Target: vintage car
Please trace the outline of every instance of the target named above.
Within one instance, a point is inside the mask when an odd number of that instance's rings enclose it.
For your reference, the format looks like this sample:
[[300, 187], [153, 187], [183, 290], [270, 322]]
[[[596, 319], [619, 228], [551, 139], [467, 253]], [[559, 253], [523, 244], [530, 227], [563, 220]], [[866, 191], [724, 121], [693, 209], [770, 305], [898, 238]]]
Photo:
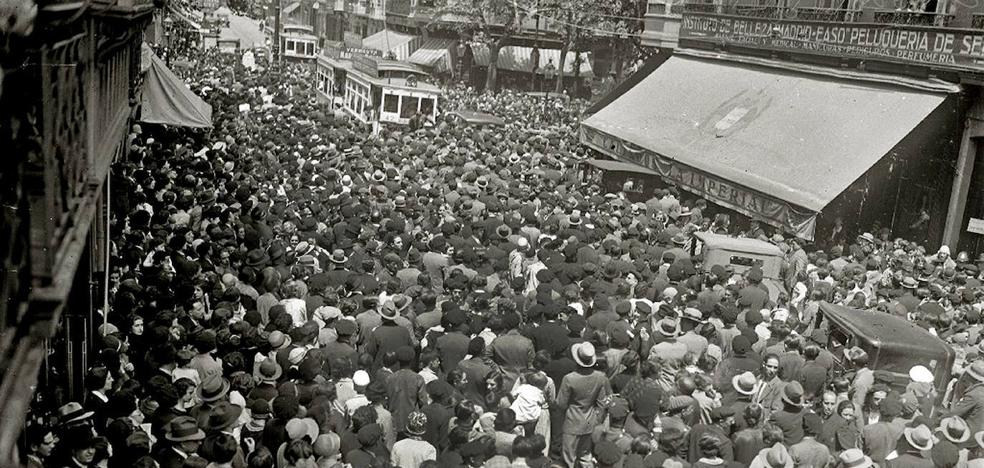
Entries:
[[825, 331], [828, 338], [827, 348], [842, 369], [849, 369], [845, 362], [844, 351], [856, 346], [866, 351], [869, 357], [869, 368], [876, 371], [885, 371], [892, 379], [891, 385], [903, 391], [909, 380], [908, 372], [913, 366], [922, 365], [933, 372], [936, 390], [942, 396], [950, 380], [955, 357], [955, 351], [942, 340], [923, 328], [901, 317], [883, 312], [859, 310], [824, 302], [820, 306], [817, 321], [819, 328]]
[[763, 284], [768, 288], [770, 299], [776, 301], [781, 291], [785, 291], [781, 277], [781, 272], [784, 256], [780, 248], [774, 244], [757, 239], [747, 238], [740, 238], [706, 232], [695, 232], [694, 236], [698, 241], [692, 250], [693, 254], [702, 256], [703, 269], [708, 270], [715, 265], [720, 265], [732, 269], [734, 273], [741, 274], [757, 265], [763, 272]]

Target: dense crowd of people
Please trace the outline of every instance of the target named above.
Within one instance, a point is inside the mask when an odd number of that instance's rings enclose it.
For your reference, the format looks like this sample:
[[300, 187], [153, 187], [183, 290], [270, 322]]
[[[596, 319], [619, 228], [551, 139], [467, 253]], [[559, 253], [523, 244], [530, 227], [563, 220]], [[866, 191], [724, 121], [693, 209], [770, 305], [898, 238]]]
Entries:
[[[479, 94], [462, 86], [446, 89], [442, 108], [484, 110], [506, 119], [504, 127], [473, 127], [442, 118], [418, 131], [380, 129], [379, 133], [316, 100], [309, 70], [295, 65], [249, 73], [228, 56], [200, 56], [186, 80], [214, 106], [214, 129], [134, 128], [128, 155], [115, 166], [111, 301], [79, 399], [36, 411], [26, 430], [25, 455], [31, 467], [524, 467], [984, 467], [984, 361], [978, 359], [981, 330], [980, 264], [967, 256], [870, 233], [807, 253], [802, 242], [765, 232], [757, 223], [739, 235], [764, 238], [786, 251], [780, 294], [770, 294], [757, 267], [739, 275], [719, 265], [706, 269], [690, 238], [696, 230], [728, 231], [705, 202], [684, 200], [675, 188], [659, 189], [644, 204], [575, 180], [571, 168], [588, 153], [576, 140], [582, 101], [550, 101], [508, 92]], [[817, 318], [821, 301], [903, 316], [950, 343], [958, 353], [953, 382], [935, 382], [935, 365], [912, 365], [906, 383], [868, 365], [873, 356], [853, 345], [835, 357], [828, 349], [827, 329]]]

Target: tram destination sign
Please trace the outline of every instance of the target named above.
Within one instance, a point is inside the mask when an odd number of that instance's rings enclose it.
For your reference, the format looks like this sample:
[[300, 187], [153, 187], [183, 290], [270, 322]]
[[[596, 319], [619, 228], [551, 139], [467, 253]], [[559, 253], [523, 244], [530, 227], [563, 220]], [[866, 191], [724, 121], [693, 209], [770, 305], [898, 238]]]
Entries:
[[787, 51], [804, 52], [833, 56], [910, 63], [978, 72], [984, 72], [984, 31], [863, 23], [827, 22], [739, 17], [704, 13], [688, 13], [683, 15], [680, 33], [681, 41], [709, 42], [719, 44]]

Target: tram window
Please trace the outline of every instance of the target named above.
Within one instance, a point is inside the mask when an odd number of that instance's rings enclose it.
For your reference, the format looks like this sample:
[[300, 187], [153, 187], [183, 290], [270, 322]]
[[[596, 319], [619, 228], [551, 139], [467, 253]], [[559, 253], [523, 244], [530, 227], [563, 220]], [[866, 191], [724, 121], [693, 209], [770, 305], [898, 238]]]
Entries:
[[399, 100], [398, 96], [390, 94], [385, 94], [383, 97], [383, 111], [387, 113], [397, 113], [399, 110]]
[[417, 112], [418, 108], [419, 98], [415, 97], [407, 96], [402, 96], [402, 101], [400, 113], [400, 118], [410, 118]]
[[420, 105], [420, 114], [426, 117], [432, 115], [434, 111], [434, 99], [430, 98], [421, 98]]

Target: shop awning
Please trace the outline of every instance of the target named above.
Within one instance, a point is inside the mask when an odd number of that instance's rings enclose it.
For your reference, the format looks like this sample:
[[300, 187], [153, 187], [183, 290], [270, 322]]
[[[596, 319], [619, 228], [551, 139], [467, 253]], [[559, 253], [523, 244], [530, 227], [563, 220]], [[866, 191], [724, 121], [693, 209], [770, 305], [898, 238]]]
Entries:
[[363, 39], [362, 47], [381, 51], [385, 58], [391, 51], [395, 56], [396, 60], [407, 60], [416, 48], [415, 46], [418, 41], [418, 36], [411, 35], [388, 30], [383, 30]]
[[[212, 107], [185, 86], [181, 79], [176, 76], [156, 54], [149, 52], [149, 58], [150, 62], [146, 72], [142, 93], [141, 112], [140, 122], [184, 127], [205, 128], [212, 126]], [[142, 55], [147, 55], [148, 47]]]
[[[530, 72], [532, 68], [532, 62], [533, 48], [518, 46], [505, 46], [500, 49], [497, 61], [498, 69], [521, 72]], [[552, 60], [555, 67], [559, 67], [560, 50], [554, 49], [540, 49], [537, 73], [544, 74], [546, 65]], [[488, 66], [490, 59], [490, 52], [487, 44], [481, 43], [471, 44], [475, 66]], [[591, 54], [587, 52], [581, 52], [580, 77], [585, 78], [594, 77], [591, 65]], [[568, 52], [564, 66], [564, 76], [574, 76], [574, 65], [576, 54], [572, 52]]]
[[884, 156], [944, 101], [946, 95], [886, 84], [789, 71], [776, 68], [675, 55], [630, 90], [582, 123], [582, 141], [607, 155], [653, 169], [682, 188], [748, 215], [757, 217], [806, 239], [812, 239], [818, 213]]
[[425, 42], [414, 52], [410, 56], [408, 60], [412, 63], [425, 67], [433, 68], [438, 71], [450, 70], [451, 66], [450, 48], [455, 42], [449, 39], [431, 38]]

